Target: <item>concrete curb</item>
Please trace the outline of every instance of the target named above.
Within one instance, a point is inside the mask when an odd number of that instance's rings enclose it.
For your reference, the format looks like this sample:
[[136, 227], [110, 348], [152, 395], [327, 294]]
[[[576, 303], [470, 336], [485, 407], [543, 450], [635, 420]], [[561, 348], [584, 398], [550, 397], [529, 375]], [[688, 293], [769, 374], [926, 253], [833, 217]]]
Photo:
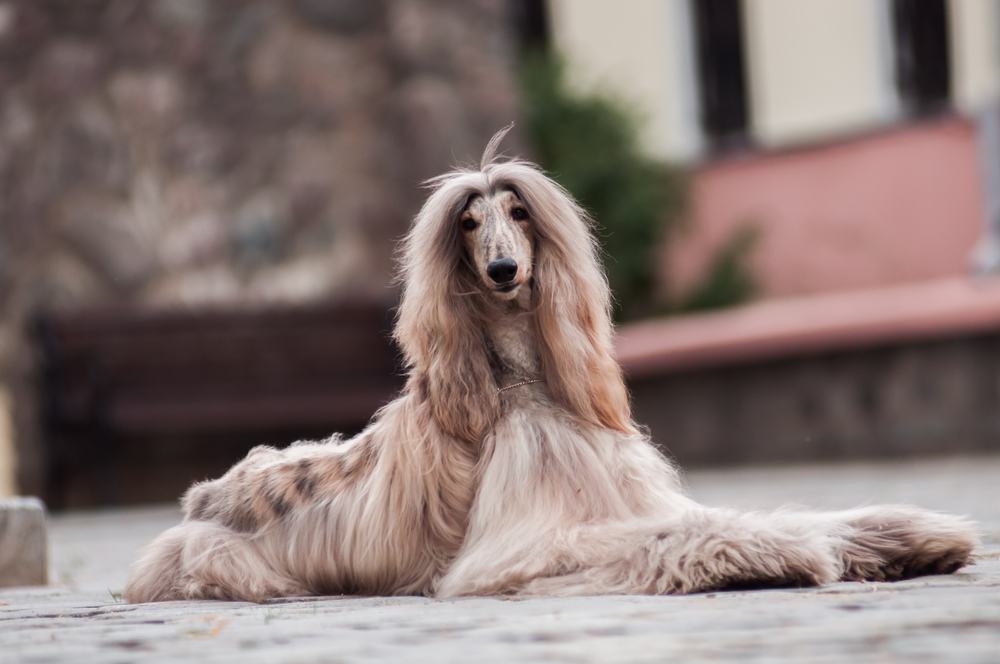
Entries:
[[0, 587], [47, 585], [47, 539], [45, 506], [39, 499], [31, 497], [0, 498]]

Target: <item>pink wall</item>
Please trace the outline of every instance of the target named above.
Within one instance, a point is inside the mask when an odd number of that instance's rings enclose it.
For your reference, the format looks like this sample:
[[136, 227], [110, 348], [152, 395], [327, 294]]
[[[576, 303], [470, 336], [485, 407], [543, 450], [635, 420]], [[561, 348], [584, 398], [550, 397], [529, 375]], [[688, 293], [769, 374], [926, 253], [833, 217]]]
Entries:
[[952, 119], [926, 123], [826, 146], [721, 161], [702, 168], [693, 176], [692, 223], [684, 236], [669, 249], [667, 283], [684, 288], [698, 278], [714, 250], [744, 222], [753, 222], [761, 232], [752, 263], [764, 295], [775, 296], [880, 286], [966, 273], [971, 252], [982, 229], [984, 213], [974, 131], [967, 121]]

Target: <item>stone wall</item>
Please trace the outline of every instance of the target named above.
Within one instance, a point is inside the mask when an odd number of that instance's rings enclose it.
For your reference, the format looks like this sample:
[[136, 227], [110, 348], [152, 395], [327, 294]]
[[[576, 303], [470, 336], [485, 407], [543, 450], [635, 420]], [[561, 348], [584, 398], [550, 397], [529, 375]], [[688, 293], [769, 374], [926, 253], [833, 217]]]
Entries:
[[[424, 196], [418, 184], [460, 159], [474, 158], [494, 130], [516, 118], [518, 104], [512, 72], [513, 46], [509, 5], [499, 0], [0, 0], [0, 379], [24, 396], [30, 358], [22, 336], [31, 311], [98, 305], [158, 306], [317, 301], [345, 296], [389, 299], [393, 246]], [[22, 433], [31, 429], [32, 404], [17, 398], [13, 415]]]
[[445, 169], [455, 157], [473, 156], [493, 131], [514, 118], [517, 106], [511, 72], [512, 50], [503, 0], [210, 0], [22, 0], [0, 2], [0, 252], [0, 296], [6, 305], [18, 301], [46, 307], [121, 301], [158, 304], [315, 299], [347, 292], [384, 293], [391, 267], [392, 240], [402, 232], [421, 197], [418, 182]]
[[826, 352], [812, 352], [764, 362], [733, 363], [687, 371], [667, 371], [630, 381], [637, 421], [649, 427], [655, 441], [684, 466], [779, 463], [992, 452], [1000, 451], [1000, 338], [994, 332], [929, 341], [899, 341], [886, 345]]

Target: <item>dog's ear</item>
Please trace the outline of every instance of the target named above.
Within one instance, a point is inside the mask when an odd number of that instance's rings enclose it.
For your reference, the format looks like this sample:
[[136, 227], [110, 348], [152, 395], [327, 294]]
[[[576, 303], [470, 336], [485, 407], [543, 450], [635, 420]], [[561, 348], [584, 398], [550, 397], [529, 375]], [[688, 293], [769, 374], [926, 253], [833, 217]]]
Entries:
[[513, 163], [496, 166], [499, 175], [511, 183], [526, 200], [534, 224], [536, 240], [533, 293], [543, 369], [550, 392], [565, 407], [590, 422], [626, 433], [636, 433], [631, 417], [629, 400], [619, 365], [613, 355], [613, 329], [610, 316], [610, 291], [597, 255], [598, 250], [590, 229], [589, 218], [564, 189], [527, 164]]
[[626, 433], [634, 433], [635, 429], [631, 419], [630, 406], [620, 367], [613, 355], [611, 324], [603, 293], [607, 288], [602, 275], [581, 274], [587, 271], [574, 259], [567, 259], [541, 241], [538, 248], [535, 278], [537, 305], [536, 314], [545, 379], [553, 395], [569, 409], [585, 419], [597, 424]]
[[477, 290], [473, 277], [462, 265], [457, 216], [469, 193], [442, 178], [417, 217], [402, 247], [401, 267], [404, 286], [394, 334], [403, 352], [410, 371], [411, 390], [428, 401], [434, 418], [443, 431], [460, 439], [472, 442], [479, 441], [492, 425], [499, 410], [499, 401], [478, 311], [479, 298], [469, 296]]
[[475, 337], [475, 329], [464, 332], [454, 331], [455, 338], [465, 338], [471, 342], [449, 347], [445, 344], [439, 349], [437, 357], [423, 374], [433, 416], [442, 430], [462, 440], [478, 443], [491, 428], [499, 411], [499, 402], [494, 378], [487, 361], [485, 349]]

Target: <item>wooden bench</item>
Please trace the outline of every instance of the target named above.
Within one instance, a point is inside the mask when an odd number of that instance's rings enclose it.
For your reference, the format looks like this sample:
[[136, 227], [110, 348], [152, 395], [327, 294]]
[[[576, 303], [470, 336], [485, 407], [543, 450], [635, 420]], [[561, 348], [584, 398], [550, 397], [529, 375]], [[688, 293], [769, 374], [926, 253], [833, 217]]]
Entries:
[[311, 307], [258, 310], [142, 312], [131, 310], [109, 310], [42, 316], [33, 331], [39, 351], [41, 436], [47, 458], [46, 498], [55, 509], [73, 504], [149, 501], [176, 497], [176, 492], [198, 476], [221, 472], [253, 445], [264, 443], [283, 445], [298, 439], [322, 437], [336, 431], [351, 433], [361, 429], [375, 410], [391, 399], [403, 383], [399, 356], [390, 341], [391, 315], [389, 308], [360, 302]]

